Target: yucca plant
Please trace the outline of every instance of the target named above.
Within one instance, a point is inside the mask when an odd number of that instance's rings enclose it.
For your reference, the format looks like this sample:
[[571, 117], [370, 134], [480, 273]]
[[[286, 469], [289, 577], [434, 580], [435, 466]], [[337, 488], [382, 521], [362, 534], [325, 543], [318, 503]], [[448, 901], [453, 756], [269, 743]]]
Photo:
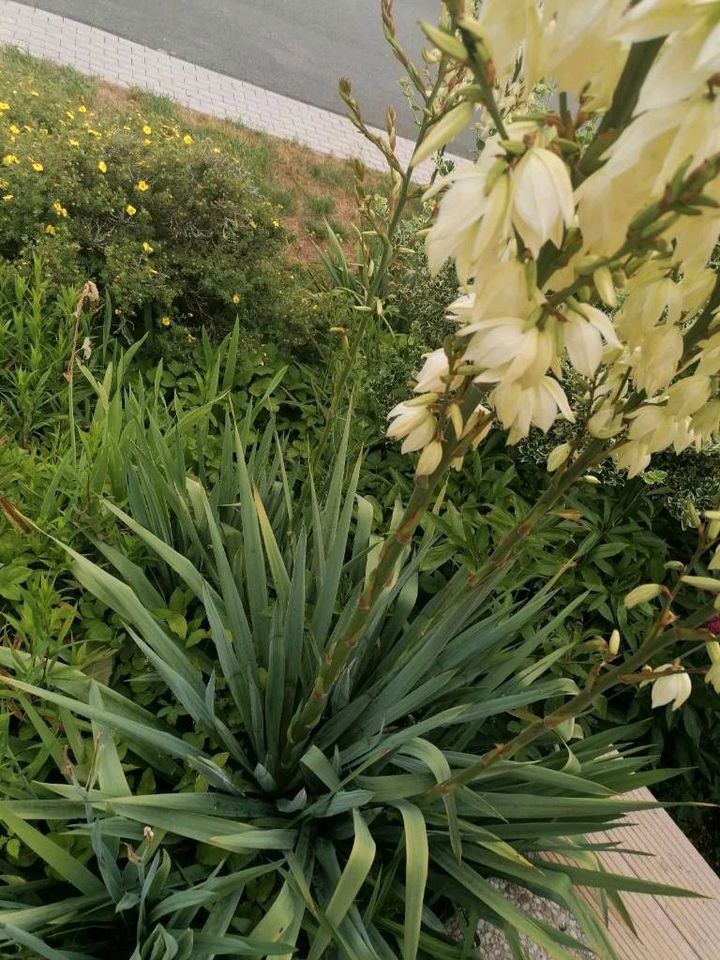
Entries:
[[[642, 724], [582, 738], [574, 720], [550, 727], [521, 753], [504, 759], [495, 746], [533, 720], [551, 714], [579, 692], [574, 683], [550, 672], [569, 646], [543, 652], [582, 597], [550, 617], [555, 577], [534, 595], [504, 570], [474, 587], [461, 572], [433, 597], [419, 596], [418, 569], [434, 538], [429, 531], [414, 552], [406, 547], [309, 736], [294, 735], [335, 644], [357, 611], [358, 599], [377, 569], [380, 554], [370, 504], [356, 493], [360, 463], [346, 468], [347, 426], [322, 500], [311, 490], [308, 514], [296, 516], [294, 482], [284, 474], [281, 444], [270, 427], [250, 452], [242, 444], [250, 418], [239, 429], [228, 419], [218, 480], [206, 490], [185, 471], [185, 445], [177, 431], [166, 438], [152, 425], [129, 465], [130, 513], [107, 506], [148, 551], [142, 567], [128, 558], [125, 539], [100, 545], [114, 574], [72, 551], [72, 569], [82, 585], [117, 613], [146, 662], [146, 674], [123, 691], [59, 663], [49, 667], [46, 690], [22, 680], [32, 658], [2, 649], [0, 663], [13, 674], [5, 688], [45, 748], [31, 772], [52, 766], [44, 781], [7, 790], [0, 817], [8, 831], [39, 859], [19, 878], [6, 868], [0, 901], [2, 955], [67, 960], [240, 956], [398, 958], [467, 956], [479, 917], [503, 927], [520, 957], [519, 934], [526, 935], [557, 958], [569, 958], [576, 941], [520, 910], [489, 881], [492, 876], [511, 880], [564, 904], [576, 914], [590, 948], [600, 957], [616, 957], [600, 916], [622, 891], [681, 892], [606, 872], [596, 856], [609, 842], [593, 842], [591, 833], [618, 826], [624, 813], [648, 805], [615, 796], [664, 776], [644, 769], [650, 757], [634, 744]], [[189, 595], [187, 617], [205, 626], [205, 638], [191, 646], [166, 626], [169, 596], [180, 587]], [[597, 888], [599, 913], [576, 894], [575, 884]], [[152, 705], [142, 707], [132, 693], [150, 684]], [[10, 754], [24, 748], [10, 735]], [[51, 720], [55, 708], [65, 736]]]

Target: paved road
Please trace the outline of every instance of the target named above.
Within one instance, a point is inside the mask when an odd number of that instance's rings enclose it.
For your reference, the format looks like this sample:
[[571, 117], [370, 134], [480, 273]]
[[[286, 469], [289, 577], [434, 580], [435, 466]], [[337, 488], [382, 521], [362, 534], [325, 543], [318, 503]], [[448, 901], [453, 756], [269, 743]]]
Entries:
[[[393, 102], [399, 114], [399, 133], [412, 137], [415, 131], [397, 81], [402, 72], [382, 36], [379, 0], [22, 0], [29, 5], [78, 20], [214, 70], [334, 112], [344, 112], [337, 94], [337, 79], [344, 73], [352, 77], [354, 90], [372, 124], [382, 126], [386, 105]], [[437, 0], [394, 0], [398, 32], [404, 45], [415, 53], [422, 43], [417, 20], [436, 20], [440, 4]]]

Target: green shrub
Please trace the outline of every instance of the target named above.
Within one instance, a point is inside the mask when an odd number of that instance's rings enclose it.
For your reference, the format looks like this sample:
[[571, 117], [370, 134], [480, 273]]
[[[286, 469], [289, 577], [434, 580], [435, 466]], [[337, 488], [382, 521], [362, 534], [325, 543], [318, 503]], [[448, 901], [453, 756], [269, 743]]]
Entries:
[[0, 63], [0, 99], [9, 105], [0, 116], [3, 145], [0, 167], [0, 257], [30, 274], [36, 257], [43, 259], [45, 280], [55, 285], [77, 285], [91, 278], [115, 306], [115, 326], [139, 329], [178, 327], [195, 336], [201, 326], [221, 336], [229, 331], [236, 319], [261, 340], [275, 339], [294, 346], [312, 344], [324, 322], [313, 309], [298, 309], [300, 283], [289, 283], [283, 259], [286, 239], [279, 212], [263, 194], [248, 164], [207, 135], [178, 125], [180, 120], [146, 116], [127, 107], [97, 111], [89, 106], [91, 90], [51, 84], [47, 77], [36, 77], [34, 63], [7, 52]]

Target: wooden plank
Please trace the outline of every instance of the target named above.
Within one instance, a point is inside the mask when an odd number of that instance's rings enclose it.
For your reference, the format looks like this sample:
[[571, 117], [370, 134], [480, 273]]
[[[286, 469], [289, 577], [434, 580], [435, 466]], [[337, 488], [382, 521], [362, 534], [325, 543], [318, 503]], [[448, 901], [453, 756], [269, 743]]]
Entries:
[[[668, 814], [663, 809], [634, 811], [627, 819], [627, 826], [591, 837], [619, 842], [623, 848], [641, 851], [650, 856], [640, 856], [619, 852], [601, 853], [601, 860], [609, 871], [673, 885], [698, 892], [708, 899], [694, 899], [627, 894], [622, 897], [637, 928], [637, 939], [618, 916], [610, 916], [610, 934], [622, 960], [720, 960], [720, 879]], [[654, 800], [649, 790], [643, 789], [627, 795], [629, 799]], [[584, 893], [590, 902], [597, 903], [596, 894], [589, 890]]]

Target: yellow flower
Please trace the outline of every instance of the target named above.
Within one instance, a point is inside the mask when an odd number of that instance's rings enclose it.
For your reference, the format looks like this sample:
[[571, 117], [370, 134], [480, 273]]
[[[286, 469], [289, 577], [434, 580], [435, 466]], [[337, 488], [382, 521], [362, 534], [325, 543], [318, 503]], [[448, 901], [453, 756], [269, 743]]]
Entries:
[[45, 228], [44, 232], [49, 235], [53, 236], [57, 233], [55, 228], [52, 224], [48, 224]]
[[13, 154], [5, 154], [2, 161], [4, 166], [10, 166], [14, 164], [18, 164], [20, 162], [18, 157]]
[[69, 140], [69, 145], [76, 148], [80, 146], [80, 143], [77, 139], [71, 138]]
[[68, 214], [67, 209], [63, 207], [59, 201], [55, 201], [53, 204], [53, 210], [58, 217], [67, 218]]
[[141, 192], [145, 192], [149, 190], [149, 184], [144, 180], [140, 180], [136, 186], [137, 190]]
[[145, 135], [145, 136], [149, 136], [152, 132], [151, 126], [147, 125], [147, 124], [143, 126], [142, 131]]
[[2, 101], [0, 101], [0, 111], [6, 111], [10, 109], [10, 104], [6, 102]]
[[102, 138], [102, 134], [101, 132], [91, 128], [88, 128], [88, 133], [97, 139], [101, 139]]
[[235, 293], [232, 298], [232, 303], [236, 304], [240, 303], [241, 298], [239, 294]]
[[31, 90], [30, 92], [32, 97], [39, 97], [39, 93], [35, 90]]
[[192, 334], [188, 332], [186, 336], [187, 341], [190, 345], [196, 341], [196, 337], [192, 335]]
[[193, 139], [191, 135], [187, 134], [183, 136], [183, 143], [187, 145], [189, 145], [193, 143]]
[[214, 147], [212, 151], [214, 155], [215, 154], [219, 154], [221, 152], [219, 147]]
[[107, 165], [104, 160], [100, 160], [98, 164], [98, 168], [101, 173], [105, 174], [107, 171]]
[[15, 124], [11, 124], [9, 128], [10, 133], [14, 135], [18, 135], [20, 132], [20, 128]]
[[145, 146], [148, 146], [152, 144], [152, 143], [151, 139], [147, 139], [147, 137], [143, 142]]
[[148, 255], [152, 254], [154, 252], [154, 248], [146, 241], [143, 241], [142, 248], [144, 252]]
[[87, 107], [83, 104], [82, 104], [78, 106], [78, 112], [83, 114], [87, 112]]
[[68, 110], [67, 112], [66, 110], [66, 116], [71, 120], [75, 119], [74, 118], [74, 114], [72, 111]]
[[13, 200], [14, 197], [13, 194], [6, 194], [2, 196], [3, 201], [7, 202]]
[[173, 322], [169, 316], [165, 315], [160, 320], [160, 325], [165, 328], [169, 328]]
[[131, 204], [126, 205], [126, 212], [130, 217], [134, 216], [137, 212], [136, 208]]
[[42, 172], [44, 169], [43, 164], [39, 162], [35, 161], [31, 161], [32, 163], [33, 170], [36, 172]]
[[273, 218], [272, 223], [273, 228], [278, 229], [280, 226], [280, 222], [278, 219], [274, 219]]

